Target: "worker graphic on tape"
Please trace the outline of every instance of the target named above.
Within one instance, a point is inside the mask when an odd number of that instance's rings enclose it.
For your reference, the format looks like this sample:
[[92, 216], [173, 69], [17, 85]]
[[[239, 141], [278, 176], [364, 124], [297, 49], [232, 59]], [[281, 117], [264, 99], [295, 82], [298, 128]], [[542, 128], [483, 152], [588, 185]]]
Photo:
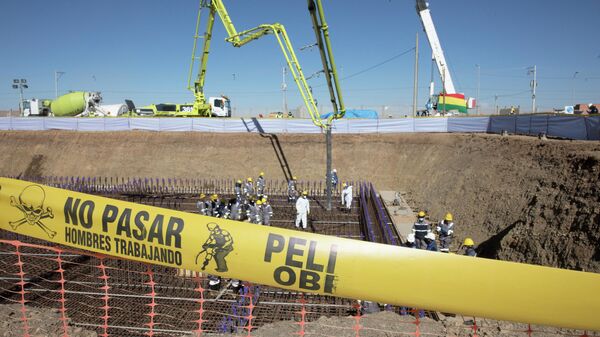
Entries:
[[227, 264], [225, 258], [233, 249], [233, 239], [229, 232], [220, 228], [218, 224], [214, 223], [208, 223], [207, 227], [211, 234], [202, 246], [202, 251], [199, 252], [196, 257], [195, 263], [198, 264], [198, 259], [201, 254], [206, 253], [206, 255], [202, 265], [201, 270], [205, 270], [212, 259], [214, 259], [217, 266], [216, 271], [219, 272], [227, 272], [228, 270]]

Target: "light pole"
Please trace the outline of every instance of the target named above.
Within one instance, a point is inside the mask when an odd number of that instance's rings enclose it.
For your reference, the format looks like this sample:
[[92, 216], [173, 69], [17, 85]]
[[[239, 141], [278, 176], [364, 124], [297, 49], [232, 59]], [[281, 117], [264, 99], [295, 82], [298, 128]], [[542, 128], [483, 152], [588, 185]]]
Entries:
[[476, 112], [478, 116], [480, 112], [479, 108], [480, 102], [479, 103], [480, 88], [480, 65], [478, 64], [476, 64], [477, 70], [477, 87], [476, 106]]
[[574, 102], [574, 89], [575, 79], [577, 75], [579, 72], [577, 71], [575, 72], [574, 73], [572, 79], [572, 88], [571, 97], [571, 101], [569, 105], [575, 105]]
[[22, 116], [23, 112], [23, 89], [27, 89], [28, 88], [27, 81], [26, 79], [13, 79], [13, 83], [12, 88], [15, 89], [19, 89], [20, 91], [20, 96], [19, 107], [20, 113]]
[[65, 73], [66, 72], [59, 71], [55, 71], [55, 98], [58, 98], [58, 81]]
[[535, 65], [532, 67], [528, 68], [528, 75], [531, 74], [533, 75], [533, 80], [532, 80], [530, 85], [532, 89], [532, 113], [535, 114], [536, 112], [536, 98], [537, 78], [537, 66]]

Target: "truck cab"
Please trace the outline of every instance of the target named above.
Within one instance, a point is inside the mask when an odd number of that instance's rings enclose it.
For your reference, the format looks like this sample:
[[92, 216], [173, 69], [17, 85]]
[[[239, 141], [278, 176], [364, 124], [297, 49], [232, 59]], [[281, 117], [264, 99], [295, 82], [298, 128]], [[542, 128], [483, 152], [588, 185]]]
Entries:
[[50, 100], [44, 99], [36, 99], [35, 98], [28, 100], [23, 100], [21, 107], [22, 115], [25, 117], [31, 116], [36, 117], [40, 117], [49, 116], [51, 112], [50, 107]]
[[218, 97], [209, 97], [209, 101], [211, 108], [211, 116], [216, 117], [231, 117], [231, 113], [230, 100], [225, 96]]

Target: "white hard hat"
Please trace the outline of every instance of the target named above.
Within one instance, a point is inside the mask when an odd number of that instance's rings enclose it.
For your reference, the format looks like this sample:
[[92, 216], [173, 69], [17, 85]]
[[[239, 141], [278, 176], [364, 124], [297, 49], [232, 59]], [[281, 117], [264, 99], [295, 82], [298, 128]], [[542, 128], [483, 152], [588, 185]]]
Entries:
[[335, 169], [333, 169], [333, 172], [337, 172], [337, 170]]
[[594, 104], [590, 103], [589, 102], [588, 107], [590, 107]]
[[432, 240], [435, 240], [436, 238], [434, 233], [432, 232], [430, 232], [426, 234], [425, 238]]
[[416, 242], [415, 241], [415, 234], [413, 233], [409, 233], [407, 236], [407, 242], [412, 243]]

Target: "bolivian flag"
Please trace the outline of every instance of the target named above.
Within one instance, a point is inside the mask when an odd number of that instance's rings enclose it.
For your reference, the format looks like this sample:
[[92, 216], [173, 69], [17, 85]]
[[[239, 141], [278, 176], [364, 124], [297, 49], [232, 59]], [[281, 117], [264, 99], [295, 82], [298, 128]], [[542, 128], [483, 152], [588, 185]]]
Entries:
[[467, 107], [465, 98], [465, 94], [455, 93], [449, 93], [445, 94], [440, 94], [438, 98], [437, 111], [447, 111], [456, 110], [462, 113], [467, 113]]

